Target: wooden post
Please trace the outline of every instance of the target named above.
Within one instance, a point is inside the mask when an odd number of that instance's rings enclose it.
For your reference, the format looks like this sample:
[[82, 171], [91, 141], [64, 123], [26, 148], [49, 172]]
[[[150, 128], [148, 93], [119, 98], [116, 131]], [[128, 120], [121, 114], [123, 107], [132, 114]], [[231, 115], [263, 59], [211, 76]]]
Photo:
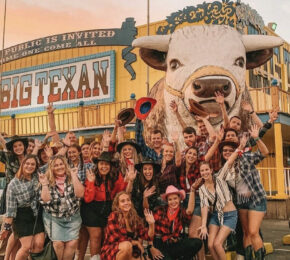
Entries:
[[16, 116], [17, 115], [13, 114], [11, 116], [11, 134], [12, 136], [16, 135]]
[[279, 93], [278, 86], [271, 86], [270, 90], [271, 90], [272, 107], [273, 108], [275, 108], [279, 107]]
[[80, 101], [79, 104], [78, 111], [79, 109], [78, 114], [78, 127], [84, 127], [85, 125], [85, 116], [84, 105], [84, 101]]
[[276, 175], [277, 189], [277, 193], [275, 197], [276, 198], [282, 199], [286, 199], [287, 197], [286, 193], [285, 192], [284, 173], [283, 156], [283, 143], [282, 134], [281, 123], [275, 123], [274, 126], [275, 147], [275, 151], [276, 155], [275, 154], [276, 170]]

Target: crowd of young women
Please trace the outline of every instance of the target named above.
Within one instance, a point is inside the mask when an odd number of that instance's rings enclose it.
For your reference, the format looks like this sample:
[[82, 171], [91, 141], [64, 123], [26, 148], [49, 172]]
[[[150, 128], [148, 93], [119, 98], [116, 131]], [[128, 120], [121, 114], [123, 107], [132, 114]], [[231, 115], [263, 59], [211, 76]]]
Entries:
[[[151, 133], [152, 148], [146, 145], [142, 136], [142, 121], [136, 120], [136, 140], [124, 140], [124, 129], [117, 119], [113, 133], [104, 132], [102, 142], [83, 143], [80, 147], [74, 133], [69, 131], [62, 141], [55, 130], [53, 111], [53, 107], [49, 105], [48, 110], [51, 130], [43, 142], [16, 136], [6, 143], [1, 135], [0, 140], [3, 148], [0, 152], [0, 161], [6, 164], [6, 185], [1, 203], [7, 206], [0, 236], [2, 240], [9, 238], [4, 259], [27, 259], [30, 252], [42, 252], [46, 234], [52, 242], [58, 260], [84, 259], [89, 240], [91, 259], [118, 259], [192, 259], [196, 254], [200, 260], [205, 260], [203, 240], [207, 239], [207, 244], [213, 259], [226, 259], [224, 243], [230, 233], [235, 231], [238, 218], [241, 223], [243, 234], [243, 246], [245, 259], [252, 259], [254, 249], [255, 259], [264, 259], [263, 243], [258, 230], [266, 211], [266, 195], [255, 166], [269, 153], [261, 138], [277, 117], [277, 111], [270, 113], [269, 121], [264, 125], [257, 121], [250, 129], [248, 133], [241, 134], [241, 120], [237, 117], [232, 118], [216, 133], [206, 118], [198, 118], [199, 134], [190, 126], [185, 127], [183, 133], [186, 149], [182, 152], [177, 141], [181, 133], [165, 138], [159, 130]], [[254, 145], [258, 146], [256, 152], [251, 151]], [[52, 137], [52, 146], [48, 142]], [[217, 100], [223, 99], [217, 95]]]

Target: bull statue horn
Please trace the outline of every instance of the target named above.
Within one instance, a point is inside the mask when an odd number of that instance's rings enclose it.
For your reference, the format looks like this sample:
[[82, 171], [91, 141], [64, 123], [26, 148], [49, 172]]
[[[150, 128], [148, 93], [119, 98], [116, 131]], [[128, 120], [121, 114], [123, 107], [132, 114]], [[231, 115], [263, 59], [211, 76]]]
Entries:
[[279, 37], [274, 36], [258, 35], [242, 35], [242, 40], [246, 50], [246, 52], [250, 52], [255, 51], [266, 49], [271, 49], [275, 47], [281, 46], [283, 44], [283, 40]]
[[153, 36], [146, 36], [135, 39], [132, 43], [133, 48], [134, 47], [138, 47], [142, 48], [151, 49], [163, 52], [167, 52], [168, 50], [170, 37], [172, 36], [168, 35], [155, 35]]

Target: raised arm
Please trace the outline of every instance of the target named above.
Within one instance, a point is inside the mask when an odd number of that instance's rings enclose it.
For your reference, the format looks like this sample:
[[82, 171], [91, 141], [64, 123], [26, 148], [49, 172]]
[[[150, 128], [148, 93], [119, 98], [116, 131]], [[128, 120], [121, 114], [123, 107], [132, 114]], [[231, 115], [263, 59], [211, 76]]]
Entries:
[[253, 125], [249, 131], [251, 135], [251, 137], [253, 137], [257, 144], [258, 148], [260, 151], [262, 155], [266, 157], [269, 153], [269, 152], [266, 146], [260, 138], [259, 135], [259, 127], [257, 125]]
[[172, 110], [176, 116], [178, 120], [178, 121], [182, 127], [182, 129], [186, 128], [187, 126], [183, 119], [179, 113], [177, 104], [176, 104], [175, 100], [172, 100], [170, 104], [170, 106]]
[[41, 186], [41, 196], [40, 196], [42, 201], [44, 202], [42, 203], [49, 203], [47, 202], [51, 201], [51, 197], [49, 187], [49, 182], [47, 178], [46, 174], [38, 174], [39, 178], [39, 182]]
[[196, 116], [196, 119], [199, 120], [203, 121], [204, 124], [208, 132], [209, 136], [209, 140], [212, 141], [213, 141], [216, 135], [216, 133], [213, 127], [209, 121], [208, 118], [209, 120], [209, 116], [204, 117], [198, 116]]
[[128, 167], [126, 171], [126, 175], [125, 179], [129, 182], [128, 183], [126, 187], [126, 192], [131, 193], [133, 188], [133, 184], [137, 174], [137, 172], [134, 168], [134, 165], [128, 165]]
[[212, 157], [218, 148], [219, 143], [220, 143], [223, 138], [224, 134], [224, 130], [222, 126], [219, 131], [216, 135], [216, 138], [213, 144], [209, 149], [205, 156], [205, 161], [207, 161], [208, 162]]
[[48, 115], [48, 120], [51, 133], [52, 132], [56, 133], [56, 134], [52, 136], [52, 141], [54, 142], [58, 142], [60, 138], [59, 137], [59, 136], [56, 131], [55, 117], [54, 114], [55, 108], [54, 108], [52, 103], [49, 103], [49, 104], [46, 108]]
[[215, 99], [216, 101], [219, 105], [222, 112], [223, 119], [224, 123], [224, 124], [227, 128], [229, 125], [229, 119], [226, 109], [224, 102], [224, 96], [221, 92], [217, 91], [216, 93], [215, 91], [215, 97], [216, 95]]
[[194, 211], [195, 203], [195, 193], [197, 189], [198, 189], [202, 182], [202, 178], [200, 178], [196, 180], [192, 185], [190, 190], [190, 194], [189, 198], [188, 205], [186, 212], [187, 215], [192, 215]]
[[173, 133], [172, 131], [171, 138], [174, 144], [175, 150], [175, 163], [178, 168], [181, 164], [182, 158], [180, 148], [178, 143], [179, 135], [178, 131], [174, 131]]
[[248, 112], [251, 117], [252, 121], [253, 119], [254, 124], [256, 124], [260, 129], [263, 125], [263, 124], [259, 117], [257, 115], [252, 106], [248, 102], [244, 101], [243, 101], [241, 105], [242, 105], [243, 110]]
[[84, 196], [84, 187], [80, 181], [78, 177], [78, 167], [76, 167], [71, 169], [70, 168], [71, 174], [72, 182], [74, 189], [75, 196], [78, 198], [83, 198]]

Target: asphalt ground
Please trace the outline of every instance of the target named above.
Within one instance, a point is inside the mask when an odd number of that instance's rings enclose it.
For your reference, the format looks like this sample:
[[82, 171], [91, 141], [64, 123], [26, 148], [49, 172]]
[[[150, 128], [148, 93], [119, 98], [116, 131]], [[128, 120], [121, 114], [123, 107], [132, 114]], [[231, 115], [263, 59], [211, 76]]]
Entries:
[[274, 251], [273, 253], [266, 256], [266, 260], [290, 260], [290, 245], [283, 245], [282, 240], [283, 236], [286, 235], [290, 234], [290, 230], [289, 226], [288, 221], [278, 220], [264, 220], [262, 224], [262, 232], [264, 239], [265, 242], [271, 242], [273, 247]]

